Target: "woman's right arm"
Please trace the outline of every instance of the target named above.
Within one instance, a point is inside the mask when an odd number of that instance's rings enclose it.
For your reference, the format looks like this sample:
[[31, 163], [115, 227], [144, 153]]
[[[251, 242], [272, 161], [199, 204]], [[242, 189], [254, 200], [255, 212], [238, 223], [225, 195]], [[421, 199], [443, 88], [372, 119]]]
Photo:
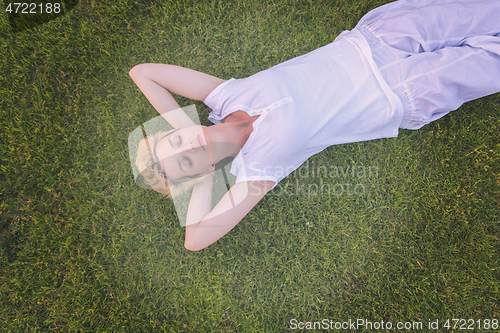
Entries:
[[172, 93], [180, 95], [190, 99], [204, 101], [208, 95], [212, 91], [219, 85], [225, 81], [216, 77], [200, 72], [177, 66], [165, 64], [140, 64], [132, 68], [129, 72], [130, 76], [156, 110], [175, 128], [194, 125], [192, 121], [182, 110], [171, 94]]
[[237, 225], [264, 196], [270, 189], [274, 186], [275, 182], [269, 181], [248, 181], [235, 184], [224, 196], [211, 212], [205, 215], [201, 220], [195, 219], [188, 219], [186, 225], [185, 246], [187, 250], [197, 251], [205, 248], [219, 239]]

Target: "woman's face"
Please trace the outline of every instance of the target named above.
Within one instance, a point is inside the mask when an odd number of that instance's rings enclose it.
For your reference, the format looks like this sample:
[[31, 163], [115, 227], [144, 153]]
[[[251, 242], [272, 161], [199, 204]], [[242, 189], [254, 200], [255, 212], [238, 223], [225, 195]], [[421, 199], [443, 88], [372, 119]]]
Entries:
[[203, 126], [192, 126], [182, 128], [160, 139], [156, 146], [156, 154], [168, 179], [180, 179], [187, 176], [201, 175], [206, 174], [212, 171], [212, 162], [205, 133], [207, 129]]

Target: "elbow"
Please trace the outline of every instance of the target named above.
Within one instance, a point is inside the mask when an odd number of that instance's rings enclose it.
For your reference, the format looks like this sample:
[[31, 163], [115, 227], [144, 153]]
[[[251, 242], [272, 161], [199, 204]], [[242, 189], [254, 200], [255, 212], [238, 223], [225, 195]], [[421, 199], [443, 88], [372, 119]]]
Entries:
[[189, 225], [186, 229], [186, 235], [184, 245], [185, 248], [190, 251], [199, 251], [205, 248], [213, 242], [207, 242], [207, 241], [206, 237], [196, 237], [200, 235], [198, 235], [191, 230], [190, 231]]
[[199, 251], [203, 249], [208, 246], [211, 242], [207, 243], [206, 234], [201, 234], [197, 227], [198, 223], [192, 224], [194, 223], [187, 223], [185, 231], [186, 232], [185, 237], [184, 246], [187, 250], [192, 251]]
[[199, 251], [205, 248], [207, 246], [200, 246], [200, 244], [197, 244], [193, 242], [189, 242], [186, 240], [184, 244], [185, 248], [190, 251]]
[[133, 67], [129, 72], [129, 76], [132, 78], [144, 77], [146, 76], [154, 70], [154, 68], [153, 68], [155, 64], [146, 63], [142, 63]]
[[142, 63], [137, 65], [136, 65], [132, 68], [129, 71], [129, 75], [131, 78], [148, 77], [153, 75], [166, 66], [170, 66], [165, 64], [149, 63]]
[[131, 78], [135, 78], [141, 75], [140, 74], [142, 71], [143, 73], [144, 65], [146, 64], [140, 64], [135, 66], [129, 71], [129, 75]]

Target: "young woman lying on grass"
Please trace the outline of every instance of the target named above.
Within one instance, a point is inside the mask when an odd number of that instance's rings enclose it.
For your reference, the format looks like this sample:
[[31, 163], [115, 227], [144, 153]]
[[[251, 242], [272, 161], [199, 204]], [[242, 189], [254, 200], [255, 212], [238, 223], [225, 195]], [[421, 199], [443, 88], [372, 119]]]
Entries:
[[[366, 14], [352, 31], [345, 31], [331, 43], [307, 54], [290, 60], [246, 78], [225, 80], [189, 69], [163, 64], [140, 64], [131, 69], [130, 76], [157, 110], [176, 129], [169, 133], [160, 133], [145, 140], [139, 146], [137, 164], [140, 170], [150, 172], [150, 186], [169, 180], [170, 187], [162, 192], [170, 196], [194, 185], [187, 216], [185, 246], [188, 250], [201, 250], [216, 241], [230, 230], [280, 181], [313, 155], [331, 145], [398, 136], [398, 128], [417, 129], [457, 108], [465, 102], [500, 91], [500, 0], [401, 0], [380, 7]], [[237, 175], [236, 183], [212, 210], [211, 204], [212, 174], [216, 163], [229, 156], [235, 157], [231, 172]], [[212, 109], [209, 118], [215, 125], [209, 127], [197, 126], [182, 111], [170, 93], [201, 101]]]

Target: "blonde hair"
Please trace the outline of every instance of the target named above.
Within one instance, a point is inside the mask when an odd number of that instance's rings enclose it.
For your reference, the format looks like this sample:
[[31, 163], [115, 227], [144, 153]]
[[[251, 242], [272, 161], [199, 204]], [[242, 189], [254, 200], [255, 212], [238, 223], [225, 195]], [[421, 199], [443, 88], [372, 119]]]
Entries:
[[210, 173], [206, 174], [187, 176], [177, 179], [168, 178], [168, 182], [165, 174], [162, 169], [160, 161], [157, 157], [155, 151], [156, 145], [160, 140], [178, 130], [176, 129], [169, 131], [161, 131], [145, 138], [140, 141], [137, 150], [136, 165], [146, 184], [150, 186], [154, 190], [170, 198], [180, 195], [186, 191], [197, 183], [202, 181], [210, 175]]

